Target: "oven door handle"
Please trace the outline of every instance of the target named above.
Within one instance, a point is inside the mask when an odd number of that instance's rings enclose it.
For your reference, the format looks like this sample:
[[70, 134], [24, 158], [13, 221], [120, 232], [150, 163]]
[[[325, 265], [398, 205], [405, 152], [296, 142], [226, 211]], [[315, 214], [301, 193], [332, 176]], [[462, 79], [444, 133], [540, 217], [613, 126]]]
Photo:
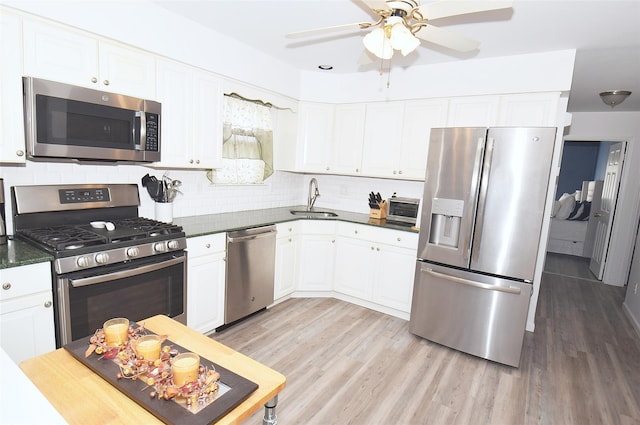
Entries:
[[117, 272], [77, 279], [69, 279], [69, 283], [74, 287], [79, 287], [101, 283], [118, 279], [131, 277], [146, 273], [163, 269], [170, 266], [184, 262], [185, 258], [183, 257], [179, 257], [156, 264], [148, 265], [129, 270], [123, 270]]

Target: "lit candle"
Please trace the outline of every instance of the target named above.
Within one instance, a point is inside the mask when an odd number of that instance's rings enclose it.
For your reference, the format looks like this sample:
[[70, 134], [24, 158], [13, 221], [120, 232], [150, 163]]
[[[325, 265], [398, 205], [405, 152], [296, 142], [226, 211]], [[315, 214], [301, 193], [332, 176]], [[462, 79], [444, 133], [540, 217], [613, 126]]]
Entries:
[[197, 381], [200, 362], [200, 359], [198, 355], [194, 353], [183, 353], [178, 355], [173, 359], [172, 364], [173, 380], [176, 386], [182, 386], [189, 382]]
[[136, 341], [135, 350], [138, 355], [142, 356], [144, 360], [155, 360], [160, 357], [160, 353], [162, 340], [160, 336], [156, 335], [147, 335], [140, 338]]
[[120, 346], [125, 344], [128, 340], [129, 320], [125, 318], [115, 318], [109, 320], [105, 322], [103, 326], [103, 330], [105, 335], [106, 344], [109, 346]]

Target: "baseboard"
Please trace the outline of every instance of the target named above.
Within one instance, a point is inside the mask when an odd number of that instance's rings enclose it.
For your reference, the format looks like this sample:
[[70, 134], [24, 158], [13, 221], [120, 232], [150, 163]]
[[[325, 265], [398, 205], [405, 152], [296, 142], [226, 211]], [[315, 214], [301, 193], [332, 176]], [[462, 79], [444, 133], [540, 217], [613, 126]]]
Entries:
[[626, 315], [630, 320], [632, 324], [632, 325], [639, 337], [640, 337], [640, 321], [635, 317], [634, 316], [630, 309], [627, 307], [626, 302], [623, 302], [622, 306], [624, 311]]

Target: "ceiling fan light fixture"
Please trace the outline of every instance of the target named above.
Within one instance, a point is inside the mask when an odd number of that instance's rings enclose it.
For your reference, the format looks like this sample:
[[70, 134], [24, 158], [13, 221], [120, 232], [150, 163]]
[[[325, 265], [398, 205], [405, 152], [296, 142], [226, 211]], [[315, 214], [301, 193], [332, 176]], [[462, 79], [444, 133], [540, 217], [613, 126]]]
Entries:
[[363, 43], [366, 49], [380, 59], [390, 59], [393, 54], [393, 48], [385, 32], [384, 28], [379, 27], [367, 34], [363, 39]]
[[397, 23], [392, 26], [390, 39], [392, 47], [396, 50], [400, 50], [404, 57], [405, 56], [414, 51], [420, 44], [420, 40], [412, 34], [410, 30], [402, 23]]
[[600, 92], [600, 96], [604, 103], [608, 105], [612, 108], [621, 103], [633, 92], [622, 90], [612, 90], [610, 91]]

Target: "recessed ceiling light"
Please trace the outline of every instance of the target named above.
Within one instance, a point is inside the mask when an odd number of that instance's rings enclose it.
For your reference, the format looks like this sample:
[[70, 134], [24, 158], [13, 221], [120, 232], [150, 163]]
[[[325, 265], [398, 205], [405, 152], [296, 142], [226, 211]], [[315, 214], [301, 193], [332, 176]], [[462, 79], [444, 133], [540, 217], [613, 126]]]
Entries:
[[329, 65], [319, 65], [318, 68], [322, 70], [332, 70], [333, 68], [333, 66]]

